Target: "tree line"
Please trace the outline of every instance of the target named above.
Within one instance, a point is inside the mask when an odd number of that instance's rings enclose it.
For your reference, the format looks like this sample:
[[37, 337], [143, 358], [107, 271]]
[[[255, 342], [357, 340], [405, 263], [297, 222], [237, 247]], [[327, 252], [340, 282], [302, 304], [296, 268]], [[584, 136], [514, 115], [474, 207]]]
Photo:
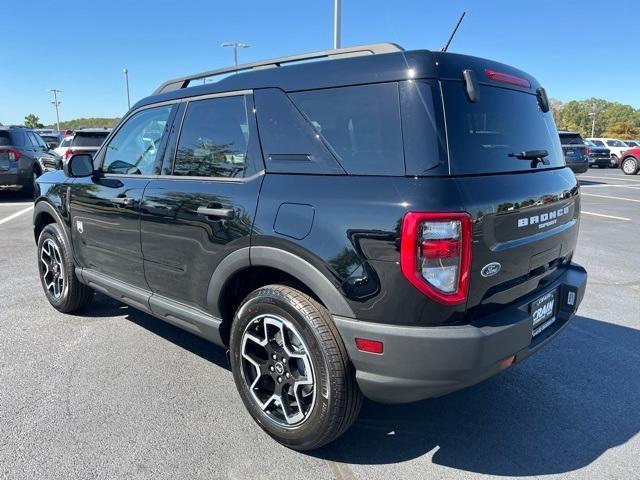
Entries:
[[575, 100], [565, 103], [556, 99], [551, 100], [552, 111], [558, 129], [574, 131], [578, 132], [584, 137], [609, 137], [623, 139], [640, 139], [640, 109], [636, 109], [629, 105], [597, 98], [591, 98], [584, 100]]
[[[60, 122], [60, 130], [75, 130], [83, 128], [113, 128], [117, 123], [121, 119], [117, 117], [113, 118], [90, 117], [88, 118], [81, 118]], [[39, 117], [34, 114], [27, 114], [24, 119], [24, 125], [28, 128], [56, 128], [56, 124], [46, 125], [46, 126], [41, 123]]]

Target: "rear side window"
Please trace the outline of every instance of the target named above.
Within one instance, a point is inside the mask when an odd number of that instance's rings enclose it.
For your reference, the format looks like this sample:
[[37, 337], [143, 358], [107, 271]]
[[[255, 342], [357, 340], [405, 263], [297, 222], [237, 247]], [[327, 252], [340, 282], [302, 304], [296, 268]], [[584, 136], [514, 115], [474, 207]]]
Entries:
[[605, 147], [605, 144], [600, 140], [592, 140], [591, 142], [597, 146], [604, 147]]
[[72, 140], [73, 139], [68, 137], [63, 140], [59, 146], [62, 147], [69, 147], [71, 144]]
[[72, 140], [71, 145], [75, 147], [99, 147], [108, 136], [109, 132], [77, 132]]
[[562, 146], [563, 145], [582, 145], [585, 143], [581, 136], [578, 134], [573, 133], [569, 134], [568, 134], [563, 133], [559, 134]]
[[185, 115], [176, 154], [172, 175], [210, 177], [242, 177], [245, 171], [249, 138], [249, 129], [246, 100], [245, 96], [234, 96], [195, 101], [189, 103]]
[[468, 100], [463, 82], [444, 81], [442, 87], [446, 118], [451, 171], [455, 174], [476, 174], [531, 170], [531, 161], [508, 156], [527, 151], [546, 150], [548, 154], [545, 159], [549, 163], [542, 168], [564, 167], [564, 159], [556, 127], [551, 112], [543, 113], [540, 109], [536, 95], [510, 89], [483, 85], [479, 86], [479, 99], [476, 103]]
[[405, 170], [400, 115], [398, 85], [394, 83], [386, 83], [291, 93], [290, 97], [336, 156], [346, 171], [351, 174], [376, 175], [403, 175]]
[[8, 131], [1, 131], [0, 129], [0, 146], [9, 146], [13, 145], [11, 140], [11, 136], [10, 136]]

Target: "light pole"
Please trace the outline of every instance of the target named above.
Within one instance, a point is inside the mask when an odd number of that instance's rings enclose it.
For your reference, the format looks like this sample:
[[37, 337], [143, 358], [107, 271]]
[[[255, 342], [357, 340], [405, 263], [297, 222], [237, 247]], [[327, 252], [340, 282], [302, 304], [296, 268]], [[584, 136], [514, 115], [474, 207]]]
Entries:
[[237, 52], [238, 48], [246, 48], [250, 47], [250, 45], [235, 41], [237, 42], [226, 42], [221, 44], [220, 46], [224, 48], [228, 47], [232, 47], [234, 51], [234, 66], [236, 66], [237, 68], [238, 62], [238, 56]]
[[129, 84], [128, 69], [124, 67], [123, 71], [125, 78], [126, 87], [127, 99], [128, 109], [129, 111], [131, 107], [130, 104], [130, 95]]
[[595, 136], [595, 126], [596, 112], [594, 111], [595, 112], [590, 112], [588, 115], [592, 117], [592, 125], [591, 134], [591, 138], [594, 138]]
[[334, 0], [334, 35], [333, 48], [336, 49], [340, 48], [341, 40], [341, 0]]
[[58, 108], [61, 102], [59, 102], [57, 98], [57, 94], [62, 92], [61, 90], [57, 89], [52, 89], [48, 90], [51, 91], [54, 95], [54, 101], [50, 103], [54, 105], [56, 113], [56, 127], [59, 132], [60, 128], [59, 123], [60, 123], [59, 116], [59, 110]]

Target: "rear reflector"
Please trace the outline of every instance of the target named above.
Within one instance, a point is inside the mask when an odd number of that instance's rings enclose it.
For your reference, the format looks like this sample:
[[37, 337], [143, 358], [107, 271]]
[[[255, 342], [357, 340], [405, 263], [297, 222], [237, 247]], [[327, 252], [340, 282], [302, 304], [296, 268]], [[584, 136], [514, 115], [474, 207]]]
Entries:
[[503, 370], [507, 368], [512, 365], [515, 361], [515, 355], [513, 355], [505, 359], [500, 362], [500, 369]]
[[383, 342], [375, 340], [360, 338], [355, 338], [355, 341], [357, 349], [366, 353], [383, 354]]
[[492, 80], [504, 83], [508, 83], [526, 88], [530, 88], [531, 86], [530, 82], [527, 79], [512, 75], [487, 69], [486, 68], [485, 73], [486, 77]]

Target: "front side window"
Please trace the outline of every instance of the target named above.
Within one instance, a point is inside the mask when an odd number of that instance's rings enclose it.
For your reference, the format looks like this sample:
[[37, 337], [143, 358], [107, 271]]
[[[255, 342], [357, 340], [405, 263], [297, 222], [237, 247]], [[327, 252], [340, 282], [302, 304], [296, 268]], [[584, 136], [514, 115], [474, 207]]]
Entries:
[[380, 175], [404, 175], [404, 156], [402, 139], [398, 86], [394, 83], [386, 83], [360, 86], [344, 87], [294, 93], [289, 96], [307, 118], [316, 131], [334, 151], [345, 170], [351, 174]]
[[186, 176], [213, 177], [242, 177], [245, 171], [249, 138], [249, 129], [246, 100], [245, 96], [230, 96], [189, 102], [186, 110], [175, 158], [173, 175]]
[[121, 127], [107, 146], [102, 170], [106, 173], [142, 175], [150, 175], [155, 173], [155, 164], [163, 134], [171, 113], [173, 106], [167, 105], [143, 110], [135, 114]]
[[595, 140], [595, 139], [591, 141], [597, 146], [603, 147], [605, 146], [603, 142], [600, 140]]

